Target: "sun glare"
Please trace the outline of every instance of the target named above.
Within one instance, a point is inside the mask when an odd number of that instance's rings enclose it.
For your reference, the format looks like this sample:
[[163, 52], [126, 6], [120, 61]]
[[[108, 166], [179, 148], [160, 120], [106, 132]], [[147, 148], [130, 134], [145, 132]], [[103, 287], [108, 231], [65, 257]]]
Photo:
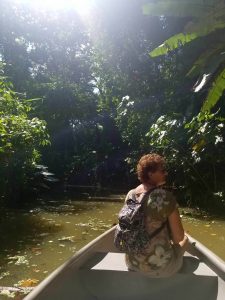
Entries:
[[91, 7], [93, 1], [91, 0], [15, 0], [16, 3], [21, 4], [26, 4], [31, 6], [35, 8], [35, 9], [54, 10], [71, 9], [75, 9], [79, 14], [83, 16], [87, 15], [90, 11]]

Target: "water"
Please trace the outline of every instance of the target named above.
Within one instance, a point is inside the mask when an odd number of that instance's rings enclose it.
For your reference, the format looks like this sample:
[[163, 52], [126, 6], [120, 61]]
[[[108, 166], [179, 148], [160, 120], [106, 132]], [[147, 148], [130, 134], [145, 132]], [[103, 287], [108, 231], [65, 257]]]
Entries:
[[[13, 286], [23, 280], [32, 279], [36, 284], [42, 280], [56, 268], [64, 262], [83, 246], [116, 223], [118, 212], [123, 203], [115, 202], [98, 202], [76, 201], [67, 200], [65, 201], [48, 201], [48, 203], [41, 201], [38, 207], [21, 211], [6, 211], [2, 217], [0, 231], [1, 238], [0, 251], [0, 286]], [[202, 214], [194, 214], [191, 210], [185, 209], [181, 209], [182, 220], [186, 231], [205, 245], [225, 261], [225, 220], [219, 219]]]

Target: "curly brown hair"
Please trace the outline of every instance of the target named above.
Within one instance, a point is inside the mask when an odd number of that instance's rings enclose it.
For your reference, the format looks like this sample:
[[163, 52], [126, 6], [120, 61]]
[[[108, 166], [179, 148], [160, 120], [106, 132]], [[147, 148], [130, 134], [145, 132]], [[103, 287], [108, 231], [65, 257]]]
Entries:
[[146, 183], [149, 179], [148, 174], [148, 172], [154, 172], [160, 168], [161, 167], [165, 167], [165, 159], [161, 156], [160, 155], [155, 153], [150, 153], [152, 154], [148, 154], [141, 157], [137, 165], [137, 172], [138, 178], [142, 183]]

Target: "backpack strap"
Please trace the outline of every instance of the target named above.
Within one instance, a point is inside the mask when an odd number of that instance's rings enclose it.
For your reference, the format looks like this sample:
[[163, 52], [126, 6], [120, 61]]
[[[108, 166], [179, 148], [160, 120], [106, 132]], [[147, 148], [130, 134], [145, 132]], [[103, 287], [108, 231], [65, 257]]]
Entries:
[[[138, 201], [142, 204], [143, 204], [147, 198], [147, 196], [149, 196], [152, 191], [160, 187], [158, 186], [151, 188], [150, 190], [139, 193], [138, 194], [140, 195], [141, 199]], [[137, 193], [136, 192], [136, 188], [132, 190], [132, 196], [134, 196], [136, 198]]]

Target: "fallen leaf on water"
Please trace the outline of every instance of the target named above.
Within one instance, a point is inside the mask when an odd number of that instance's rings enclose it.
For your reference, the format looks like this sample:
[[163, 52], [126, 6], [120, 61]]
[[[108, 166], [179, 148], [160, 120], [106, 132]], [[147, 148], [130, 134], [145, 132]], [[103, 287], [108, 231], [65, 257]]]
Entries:
[[75, 226], [89, 226], [89, 224], [87, 223], [79, 223], [75, 224]]
[[47, 236], [51, 233], [42, 233], [38, 235], [41, 237]]
[[40, 280], [34, 279], [25, 279], [27, 280], [22, 280], [18, 282], [17, 286], [22, 287], [31, 287], [36, 285], [39, 281]]
[[1, 292], [0, 290], [0, 295], [6, 296], [6, 297], [10, 298], [14, 298], [16, 294], [14, 293], [16, 292], [11, 292], [8, 290], [2, 290]]
[[58, 241], [67, 241], [74, 242], [74, 238], [76, 237], [72, 236], [66, 236], [68, 237], [63, 237], [58, 239]]
[[41, 248], [32, 248], [31, 251], [34, 252], [40, 252]]
[[8, 271], [6, 272], [4, 272], [0, 273], [0, 279], [4, 278], [5, 277], [10, 275], [10, 272]]
[[15, 265], [19, 265], [24, 264], [28, 265], [28, 261], [25, 256], [21, 256], [17, 255], [15, 256], [7, 258], [12, 261], [8, 262], [11, 263], [14, 261], [12, 260], [16, 260]]
[[92, 227], [91, 230], [98, 231], [99, 229], [100, 228], [94, 227]]

